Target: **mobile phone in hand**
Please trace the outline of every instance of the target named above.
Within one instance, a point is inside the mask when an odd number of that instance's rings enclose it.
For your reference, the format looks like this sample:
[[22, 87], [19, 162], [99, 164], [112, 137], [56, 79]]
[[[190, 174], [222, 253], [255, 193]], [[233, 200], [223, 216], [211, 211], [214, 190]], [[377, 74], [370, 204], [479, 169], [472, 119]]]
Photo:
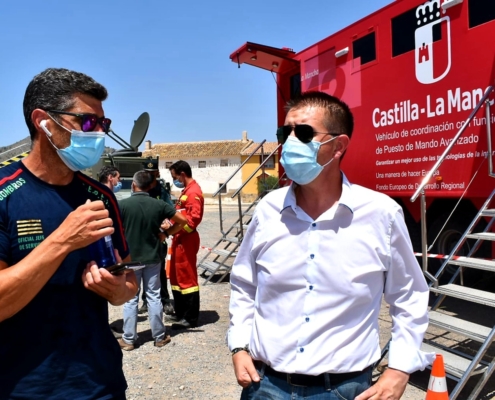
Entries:
[[130, 261], [132, 262], [124, 262], [115, 264], [110, 266], [106, 268], [108, 271], [114, 275], [118, 275], [126, 273], [128, 271], [135, 271], [141, 269], [145, 267], [145, 265], [140, 263], [141, 262]]

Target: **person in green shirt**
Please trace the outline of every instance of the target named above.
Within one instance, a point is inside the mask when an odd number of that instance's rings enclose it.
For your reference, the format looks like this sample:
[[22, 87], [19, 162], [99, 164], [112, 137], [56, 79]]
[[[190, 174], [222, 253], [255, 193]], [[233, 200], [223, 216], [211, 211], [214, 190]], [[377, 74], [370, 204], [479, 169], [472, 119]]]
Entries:
[[[185, 225], [187, 222], [184, 216], [167, 203], [149, 196], [147, 192], [153, 181], [153, 176], [148, 172], [144, 170], [134, 173], [130, 197], [119, 202], [121, 210], [125, 234], [130, 250], [132, 261], [138, 261], [147, 266], [143, 269], [135, 271], [138, 285], [143, 284], [143, 290], [146, 294], [148, 306], [148, 316], [152, 333], [156, 347], [161, 347], [170, 342], [170, 336], [166, 336], [166, 329], [163, 323], [163, 312], [160, 297], [160, 291], [161, 285], [159, 276], [162, 262], [165, 256], [159, 236], [161, 223], [165, 219], [169, 219], [180, 225]], [[137, 339], [137, 324], [139, 291], [134, 298], [124, 304], [123, 316], [124, 320], [124, 333], [121, 339], [118, 339], [121, 348], [128, 351], [134, 349], [134, 344]]]
[[[170, 188], [168, 182], [163, 186], [159, 170], [158, 159], [154, 159], [150, 157], [143, 164], [143, 169], [152, 175], [153, 179], [149, 189], [147, 191], [151, 197], [159, 199], [175, 207], [175, 203], [171, 200]], [[162, 263], [162, 267], [160, 270], [161, 289], [160, 294], [164, 313], [170, 315], [174, 314], [173, 302], [167, 289], [168, 280], [165, 271], [165, 261], [163, 258]], [[143, 291], [142, 296], [143, 303], [138, 312], [141, 314], [148, 312], [148, 307], [145, 294]], [[167, 242], [162, 241], [164, 254], [167, 254]]]

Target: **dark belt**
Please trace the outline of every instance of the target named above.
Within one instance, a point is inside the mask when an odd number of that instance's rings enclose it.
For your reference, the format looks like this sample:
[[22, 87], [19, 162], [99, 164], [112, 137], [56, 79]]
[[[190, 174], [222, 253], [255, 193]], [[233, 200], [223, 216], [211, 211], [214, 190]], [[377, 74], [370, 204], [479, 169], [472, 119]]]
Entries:
[[264, 375], [271, 376], [287, 381], [287, 383], [297, 386], [325, 386], [325, 376], [328, 376], [330, 385], [337, 385], [345, 381], [356, 378], [368, 371], [370, 367], [368, 367], [362, 371], [351, 372], [347, 373], [324, 373], [316, 376], [312, 375], [297, 374], [297, 373], [292, 374], [284, 373], [276, 371], [267, 365], [265, 369]]

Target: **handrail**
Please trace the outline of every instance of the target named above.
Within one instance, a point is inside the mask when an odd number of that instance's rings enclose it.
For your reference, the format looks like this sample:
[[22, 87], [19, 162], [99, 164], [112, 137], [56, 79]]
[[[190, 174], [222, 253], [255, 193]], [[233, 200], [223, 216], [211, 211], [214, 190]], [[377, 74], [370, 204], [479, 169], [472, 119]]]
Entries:
[[236, 191], [230, 198], [234, 198], [245, 186], [256, 174], [265, 164], [278, 150], [282, 145], [283, 144], [279, 144], [270, 154], [269, 156], [265, 157], [263, 161], [259, 166], [249, 177]]
[[[438, 279], [434, 276], [428, 271], [428, 265], [427, 242], [427, 233], [426, 218], [422, 217], [421, 220], [421, 228], [422, 250], [422, 269], [425, 276], [433, 282], [434, 287], [438, 287]], [[422, 216], [426, 216], [426, 201], [423, 190], [421, 200], [421, 210]]]
[[[439, 282], [438, 277], [446, 264], [450, 260], [446, 260], [435, 277], [428, 270], [428, 260], [426, 212], [426, 201], [425, 188], [433, 175], [438, 169], [445, 159], [459, 138], [470, 123], [485, 101], [486, 101], [487, 115], [487, 132], [490, 132], [490, 115], [488, 98], [495, 86], [491, 86], [486, 89], [484, 96], [480, 100], [460, 129], [432, 168], [425, 177], [420, 185], [409, 201], [414, 202], [421, 193], [421, 222], [422, 252], [422, 269], [425, 276], [432, 281], [433, 287], [438, 287]], [[489, 136], [488, 143], [489, 150], [491, 153], [491, 140]]]
[[490, 102], [487, 98], [485, 106], [486, 116], [487, 139], [488, 160], [489, 164], [489, 176], [491, 177], [495, 177], [495, 175], [493, 169], [493, 161], [491, 134], [491, 117]]
[[212, 196], [213, 198], [217, 196], [224, 188], [227, 184], [242, 168], [258, 150], [259, 148], [263, 146], [266, 141], [266, 139], [264, 139], [253, 151], [246, 159], [231, 175], [219, 188]]
[[450, 143], [432, 168], [424, 178], [421, 184], [410, 199], [411, 202], [414, 202], [429, 182], [433, 175], [438, 169], [452, 149], [455, 145], [459, 137], [461, 136], [485, 101], [489, 96], [494, 89], [494, 86], [489, 86], [486, 90], [484, 95], [463, 125]]

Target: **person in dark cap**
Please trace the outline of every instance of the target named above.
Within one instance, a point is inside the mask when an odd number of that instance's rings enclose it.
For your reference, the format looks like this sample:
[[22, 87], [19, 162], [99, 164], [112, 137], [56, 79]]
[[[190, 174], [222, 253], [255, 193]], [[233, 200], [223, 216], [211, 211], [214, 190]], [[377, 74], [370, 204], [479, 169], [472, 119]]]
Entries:
[[[143, 169], [151, 173], [154, 178], [151, 188], [147, 191], [150, 197], [160, 199], [173, 206], [174, 205], [170, 196], [170, 192], [159, 182], [160, 174], [158, 164], [158, 159], [154, 159], [150, 157], [143, 164]], [[167, 285], [167, 279], [165, 271], [165, 260], [162, 260], [162, 267], [160, 271], [161, 290], [160, 292], [164, 313], [168, 315], [173, 315], [174, 310]], [[148, 309], [146, 297], [143, 290], [143, 304], [139, 310], [139, 313], [145, 313]], [[163, 251], [167, 255], [167, 245], [165, 241], [162, 241], [164, 247]]]
[[158, 159], [152, 159], [151, 156], [148, 160], [143, 163], [144, 170], [151, 172], [159, 172], [158, 163]]
[[170, 193], [161, 182], [159, 169], [158, 164], [158, 159], [150, 158], [143, 163], [143, 169], [151, 173], [155, 178], [151, 188], [148, 192], [151, 197], [157, 198], [162, 200], [171, 205], [174, 205], [171, 199]]

